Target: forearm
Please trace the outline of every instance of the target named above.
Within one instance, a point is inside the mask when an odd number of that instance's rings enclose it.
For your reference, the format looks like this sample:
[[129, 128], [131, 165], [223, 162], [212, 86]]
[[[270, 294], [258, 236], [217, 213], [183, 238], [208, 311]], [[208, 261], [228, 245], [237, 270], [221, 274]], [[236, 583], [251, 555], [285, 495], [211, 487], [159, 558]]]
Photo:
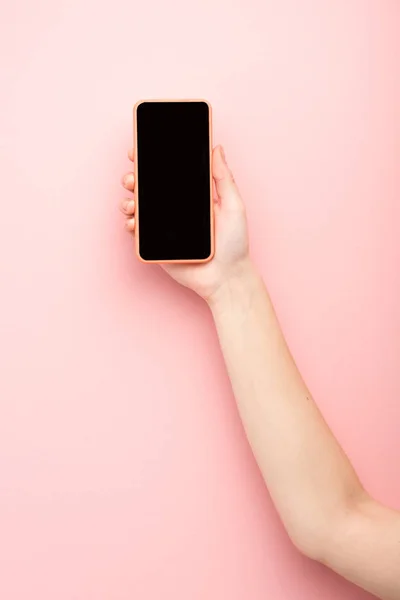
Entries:
[[291, 538], [305, 553], [315, 558], [324, 544], [324, 538], [340, 512], [362, 492], [362, 488], [352, 467], [324, 421], [297, 369], [286, 344], [265, 286], [253, 266], [247, 262], [212, 299], [210, 305], [218, 332], [222, 349], [238, 406], [250, 444], [274, 502]]

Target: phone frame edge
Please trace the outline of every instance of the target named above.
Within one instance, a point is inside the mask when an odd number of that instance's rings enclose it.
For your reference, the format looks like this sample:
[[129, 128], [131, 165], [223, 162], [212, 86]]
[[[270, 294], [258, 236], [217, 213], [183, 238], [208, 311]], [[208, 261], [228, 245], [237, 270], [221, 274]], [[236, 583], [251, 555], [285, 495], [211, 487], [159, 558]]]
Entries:
[[[212, 109], [211, 104], [206, 100], [201, 98], [199, 99], [143, 99], [136, 102], [133, 108], [134, 121], [134, 130], [133, 134], [134, 144], [134, 182], [135, 186], [134, 190], [135, 210], [135, 248], [137, 257], [142, 263], [169, 264], [205, 264], [213, 259], [215, 252], [215, 225], [212, 168], [212, 154], [213, 150], [212, 131]], [[202, 102], [207, 104], [209, 112], [209, 150], [210, 172], [210, 242], [210, 255], [205, 259], [149, 260], [143, 258], [140, 254], [140, 240], [139, 215], [140, 211], [138, 166], [137, 155], [137, 110], [140, 105], [146, 102]]]

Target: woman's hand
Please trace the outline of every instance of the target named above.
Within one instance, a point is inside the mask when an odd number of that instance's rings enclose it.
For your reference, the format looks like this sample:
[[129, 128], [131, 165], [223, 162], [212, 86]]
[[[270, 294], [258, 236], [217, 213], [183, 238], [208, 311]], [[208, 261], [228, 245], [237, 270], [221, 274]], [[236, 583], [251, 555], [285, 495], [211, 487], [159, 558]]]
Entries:
[[[248, 253], [248, 238], [245, 208], [239, 192], [225, 158], [222, 146], [214, 148], [212, 159], [212, 172], [218, 197], [214, 202], [215, 220], [215, 254], [211, 262], [200, 264], [162, 264], [163, 269], [179, 283], [191, 289], [210, 303], [219, 291], [242, 271], [249, 262]], [[129, 231], [134, 234], [135, 228], [135, 203], [133, 199], [128, 198], [122, 201], [121, 209], [126, 218], [126, 226]], [[129, 172], [123, 178], [123, 185], [126, 190], [133, 192], [135, 183], [133, 173]], [[129, 157], [133, 161], [133, 152], [129, 152]]]
[[[192, 289], [209, 302], [231, 383], [246, 433], [265, 482], [290, 537], [303, 554], [319, 561], [364, 589], [385, 600], [400, 600], [400, 513], [385, 507], [374, 500], [364, 489], [347, 457], [332, 434], [313, 400], [294, 362], [281, 330], [265, 285], [248, 258], [248, 239], [244, 206], [226, 162], [221, 147], [214, 149], [212, 167], [218, 198], [215, 203], [216, 249], [214, 258], [206, 264], [167, 264], [163, 267], [176, 281]], [[127, 218], [127, 229], [133, 232], [135, 207], [133, 200], [124, 200], [122, 209]], [[133, 173], [124, 176], [124, 188], [134, 191]]]

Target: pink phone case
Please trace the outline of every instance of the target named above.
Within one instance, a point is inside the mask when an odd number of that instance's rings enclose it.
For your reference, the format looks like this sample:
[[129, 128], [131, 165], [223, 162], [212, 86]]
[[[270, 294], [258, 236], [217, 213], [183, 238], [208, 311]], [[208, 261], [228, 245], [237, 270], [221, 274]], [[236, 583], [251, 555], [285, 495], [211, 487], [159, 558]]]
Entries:
[[[155, 100], [141, 100], [136, 103], [133, 110], [134, 114], [134, 160], [135, 182], [135, 190], [134, 194], [136, 207], [135, 217], [136, 221], [135, 232], [135, 241], [136, 253], [140, 261], [147, 263], [202, 263], [208, 262], [213, 258], [215, 250], [214, 215], [213, 189], [212, 180], [212, 110], [211, 106], [206, 100], [200, 99], [159, 99]], [[197, 260], [164, 260], [156, 261], [143, 259], [140, 254], [140, 246], [139, 242], [140, 238], [140, 185], [138, 173], [137, 146], [137, 110], [140, 104], [149, 102], [204, 102], [208, 105], [209, 111], [209, 134], [210, 146], [209, 150], [210, 162], [210, 222], [211, 250], [208, 258]]]

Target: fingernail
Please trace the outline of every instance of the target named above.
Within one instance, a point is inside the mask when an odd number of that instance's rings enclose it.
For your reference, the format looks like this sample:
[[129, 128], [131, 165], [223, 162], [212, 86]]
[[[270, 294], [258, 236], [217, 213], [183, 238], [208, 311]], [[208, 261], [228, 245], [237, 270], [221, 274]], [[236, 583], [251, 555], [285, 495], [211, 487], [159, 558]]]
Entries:
[[227, 163], [224, 149], [221, 145], [220, 147], [221, 155], [223, 160], [226, 165]]

